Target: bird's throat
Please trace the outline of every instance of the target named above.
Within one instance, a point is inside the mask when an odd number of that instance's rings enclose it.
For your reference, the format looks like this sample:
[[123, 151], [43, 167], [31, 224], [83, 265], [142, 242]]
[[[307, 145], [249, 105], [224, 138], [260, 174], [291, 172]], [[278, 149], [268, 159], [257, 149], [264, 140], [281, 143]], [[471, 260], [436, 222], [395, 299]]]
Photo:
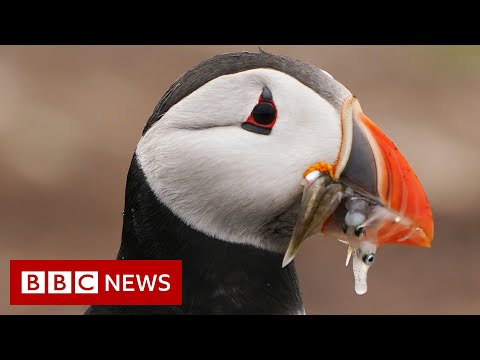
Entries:
[[145, 260], [178, 259], [182, 260], [183, 287], [183, 300], [181, 306], [92, 306], [86, 312], [90, 314], [128, 313], [135, 314], [242, 314], [294, 314], [303, 312], [303, 304], [300, 293], [297, 277], [293, 263], [282, 269], [282, 254], [262, 250], [249, 245], [236, 244], [215, 239], [188, 226], [157, 199], [147, 183], [134, 155], [128, 175], [125, 196], [125, 207], [121, 246], [116, 259], [134, 260]]

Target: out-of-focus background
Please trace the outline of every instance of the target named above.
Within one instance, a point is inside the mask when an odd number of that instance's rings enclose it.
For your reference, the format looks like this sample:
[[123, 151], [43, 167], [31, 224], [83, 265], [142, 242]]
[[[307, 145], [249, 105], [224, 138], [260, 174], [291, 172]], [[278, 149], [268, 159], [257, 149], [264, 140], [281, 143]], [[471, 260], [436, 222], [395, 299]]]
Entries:
[[[258, 46], [1, 46], [0, 51], [0, 314], [82, 314], [84, 306], [9, 306], [9, 259], [114, 259], [120, 243], [125, 180], [132, 155], [144, 125], [157, 102], [175, 79], [200, 61], [218, 53], [249, 50], [258, 51]], [[423, 184], [432, 205], [435, 222], [435, 238], [431, 249], [396, 246], [384, 246], [369, 273], [369, 292], [361, 297], [354, 293], [352, 269], [344, 266], [346, 247], [335, 241], [308, 241], [302, 247], [296, 261], [307, 312], [311, 314], [459, 314], [480, 313], [480, 165], [480, 122], [478, 116], [480, 85], [480, 46], [272, 46], [262, 45], [263, 50], [299, 58], [326, 70], [358, 96], [364, 110], [393, 140], [409, 161]]]

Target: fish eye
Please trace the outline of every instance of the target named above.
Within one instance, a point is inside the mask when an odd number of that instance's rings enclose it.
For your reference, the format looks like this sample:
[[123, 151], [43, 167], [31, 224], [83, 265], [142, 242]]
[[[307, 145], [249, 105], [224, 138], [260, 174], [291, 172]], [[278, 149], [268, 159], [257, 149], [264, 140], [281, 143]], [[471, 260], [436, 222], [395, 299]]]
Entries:
[[357, 227], [354, 227], [354, 233], [356, 237], [360, 237], [361, 233], [362, 234], [364, 230], [365, 229], [359, 226], [355, 226]]
[[363, 255], [363, 262], [368, 265], [370, 265], [374, 262], [375, 258], [375, 253], [367, 253]]

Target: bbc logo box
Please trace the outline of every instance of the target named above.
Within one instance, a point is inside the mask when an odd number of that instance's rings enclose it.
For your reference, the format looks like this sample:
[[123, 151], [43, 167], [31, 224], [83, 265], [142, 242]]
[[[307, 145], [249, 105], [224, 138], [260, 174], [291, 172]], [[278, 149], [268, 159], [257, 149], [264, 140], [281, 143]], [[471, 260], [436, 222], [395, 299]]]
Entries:
[[62, 294], [81, 293], [98, 294], [98, 271], [25, 271], [21, 271], [21, 294], [43, 294], [47, 293], [52, 294]]
[[180, 260], [10, 260], [10, 305], [164, 305], [182, 305], [182, 264]]

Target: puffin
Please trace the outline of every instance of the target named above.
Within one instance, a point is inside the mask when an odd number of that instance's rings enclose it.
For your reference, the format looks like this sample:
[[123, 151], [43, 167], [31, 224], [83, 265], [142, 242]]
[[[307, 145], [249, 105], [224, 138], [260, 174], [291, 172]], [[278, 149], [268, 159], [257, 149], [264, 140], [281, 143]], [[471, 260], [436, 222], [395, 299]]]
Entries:
[[[388, 160], [394, 144], [378, 136], [376, 124], [365, 121], [357, 98], [344, 86], [325, 71], [301, 60], [260, 51], [219, 54], [203, 61], [189, 70], [174, 82], [158, 103], [143, 129], [142, 135], [135, 149], [126, 180], [122, 235], [117, 260], [182, 260], [182, 305], [171, 306], [135, 305], [92, 305], [84, 313], [90, 315], [125, 314], [273, 314], [297, 315], [306, 314], [292, 253], [284, 261], [302, 206], [304, 182], [310, 172], [324, 171], [337, 180], [343, 173], [350, 183], [359, 185], [365, 193], [377, 196], [387, 188], [387, 198], [397, 187], [409, 192], [415, 206], [406, 207], [391, 198], [387, 205], [395, 209], [402, 207], [407, 216], [429, 207], [420, 187], [406, 161], [395, 167]], [[421, 219], [430, 239], [433, 234], [430, 215]]]

